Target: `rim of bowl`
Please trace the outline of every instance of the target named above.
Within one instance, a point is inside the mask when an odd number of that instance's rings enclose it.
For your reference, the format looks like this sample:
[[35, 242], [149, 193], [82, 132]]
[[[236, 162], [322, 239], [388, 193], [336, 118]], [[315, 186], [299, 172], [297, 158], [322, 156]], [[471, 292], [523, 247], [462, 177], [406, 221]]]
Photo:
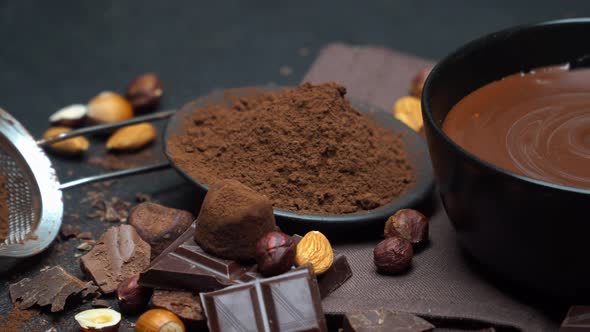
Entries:
[[432, 114], [429, 101], [431, 95], [430, 90], [431, 83], [438, 74], [440, 67], [446, 66], [450, 62], [466, 54], [478, 49], [482, 44], [487, 43], [490, 38], [496, 38], [500, 36], [505, 36], [528, 30], [543, 28], [548, 26], [578, 24], [583, 23], [590, 24], [590, 18], [574, 18], [570, 19], [564, 19], [547, 21], [536, 23], [519, 25], [487, 34], [471, 41], [460, 47], [445, 57], [434, 66], [425, 83], [421, 99], [421, 103], [423, 107], [423, 115], [432, 128], [444, 139], [446, 143], [451, 145], [465, 157], [467, 157], [483, 167], [509, 177], [529, 183], [558, 190], [570, 192], [590, 195], [590, 189], [584, 189], [557, 184], [520, 175], [510, 172], [480, 158], [464, 149], [450, 138], [434, 120]]

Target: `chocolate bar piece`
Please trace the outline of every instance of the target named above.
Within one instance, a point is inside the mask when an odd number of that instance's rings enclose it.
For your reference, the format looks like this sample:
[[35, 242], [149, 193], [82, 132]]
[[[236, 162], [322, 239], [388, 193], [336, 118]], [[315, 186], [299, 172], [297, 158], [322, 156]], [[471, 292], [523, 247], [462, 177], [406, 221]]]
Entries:
[[425, 320], [412, 314], [382, 309], [370, 310], [357, 313], [347, 313], [344, 319], [343, 332], [361, 332], [365, 331], [378, 332], [403, 331], [414, 332], [432, 331], [434, 326]]
[[148, 287], [172, 290], [185, 290], [199, 292], [205, 292], [220, 289], [231, 285], [248, 282], [261, 277], [256, 271], [256, 265], [243, 265], [235, 261], [222, 259], [207, 253], [194, 241], [195, 224], [193, 224], [159, 256], [155, 259], [149, 267], [140, 275], [139, 284]]
[[93, 295], [97, 292], [98, 288], [91, 282], [84, 282], [68, 273], [60, 266], [57, 266], [44, 270], [33, 278], [25, 278], [17, 283], [10, 285], [9, 290], [12, 301], [18, 309], [25, 309], [37, 304], [41, 306], [51, 305], [51, 312], [57, 312], [63, 310], [68, 300], [76, 299], [81, 300]]
[[[352, 270], [347, 260], [346, 256], [334, 250], [334, 258], [332, 266], [324, 273], [318, 276], [317, 277], [319, 287], [321, 296], [322, 299], [328, 296], [352, 277]], [[296, 245], [303, 238], [299, 235], [293, 235]]]
[[590, 306], [571, 306], [563, 322], [559, 331], [562, 332], [567, 332], [590, 331]]
[[222, 331], [261, 331], [265, 332], [284, 331], [327, 331], [326, 323], [321, 304], [321, 300], [316, 279], [309, 265], [268, 279], [259, 279], [246, 284], [233, 286], [214, 292], [200, 294], [202, 304], [208, 323], [211, 332]]
[[188, 291], [177, 291], [163, 290], [155, 289], [151, 299], [151, 307], [162, 308], [169, 310], [180, 317], [187, 327], [189, 331], [200, 331], [206, 329], [206, 320], [203, 312], [198, 294]]

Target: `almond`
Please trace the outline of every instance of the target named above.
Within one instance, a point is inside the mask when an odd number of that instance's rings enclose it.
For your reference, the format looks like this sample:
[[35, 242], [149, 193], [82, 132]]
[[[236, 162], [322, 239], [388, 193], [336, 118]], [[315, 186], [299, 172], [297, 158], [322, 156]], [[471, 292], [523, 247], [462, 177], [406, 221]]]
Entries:
[[116, 131], [111, 135], [106, 144], [107, 149], [112, 150], [133, 150], [144, 146], [152, 142], [156, 138], [157, 132], [156, 128], [150, 123], [141, 123], [139, 124], [133, 125], [121, 128]]
[[129, 119], [134, 116], [132, 104], [122, 96], [113, 92], [107, 91], [101, 93], [88, 102], [88, 118], [94, 122], [100, 124], [117, 122]]
[[295, 266], [301, 266], [307, 263], [311, 263], [315, 274], [319, 275], [327, 271], [332, 265], [334, 256], [332, 247], [328, 239], [319, 231], [311, 231], [304, 236], [297, 245], [295, 256]]
[[[74, 155], [82, 153], [88, 149], [90, 145], [89, 141], [84, 137], [81, 136], [72, 138], [59, 142], [52, 144], [48, 147], [55, 152], [70, 155]], [[43, 134], [43, 138], [46, 139], [59, 135], [59, 134], [71, 131], [71, 129], [66, 127], [51, 127]]]
[[399, 120], [417, 132], [419, 132], [423, 126], [423, 122], [421, 108], [421, 104], [420, 99], [412, 96], [406, 96], [397, 100], [395, 103], [392, 111], [395, 118]]

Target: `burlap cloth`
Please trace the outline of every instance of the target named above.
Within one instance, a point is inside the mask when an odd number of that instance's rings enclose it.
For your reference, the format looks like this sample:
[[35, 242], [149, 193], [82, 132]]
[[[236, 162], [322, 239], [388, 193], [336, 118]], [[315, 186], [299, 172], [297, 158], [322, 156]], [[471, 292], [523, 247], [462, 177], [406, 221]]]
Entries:
[[[415, 313], [434, 319], [436, 326], [444, 326], [450, 329], [494, 326], [499, 330], [554, 331], [558, 329], [558, 318], [564, 308], [539, 309], [543, 297], [522, 296], [517, 288], [504, 286], [473, 265], [458, 245], [454, 232], [441, 204], [437, 200], [430, 222], [430, 245], [415, 256], [411, 271], [403, 276], [383, 276], [376, 273], [372, 259], [372, 251], [378, 240], [360, 243], [336, 244], [335, 248], [346, 255], [353, 269], [353, 277], [340, 288], [323, 301], [324, 312], [331, 314], [381, 307]], [[410, 81], [415, 72], [431, 62], [425, 60], [397, 53], [386, 49], [353, 47], [333, 43], [322, 50], [303, 81], [317, 82], [334, 80], [346, 86], [351, 97], [370, 102], [388, 111], [396, 98], [405, 95]]]

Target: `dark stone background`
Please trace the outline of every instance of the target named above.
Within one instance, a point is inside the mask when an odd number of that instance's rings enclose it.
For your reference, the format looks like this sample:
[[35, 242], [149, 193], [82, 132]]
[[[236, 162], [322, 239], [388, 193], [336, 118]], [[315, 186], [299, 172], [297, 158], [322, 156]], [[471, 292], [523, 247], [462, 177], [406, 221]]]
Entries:
[[[102, 90], [122, 91], [133, 76], [146, 71], [158, 72], [165, 85], [165, 99], [161, 109], [175, 107], [212, 89], [274, 82], [283, 85], [297, 84], [323, 45], [336, 41], [354, 44], [385, 46], [431, 59], [438, 59], [462, 44], [487, 32], [522, 23], [590, 14], [590, 2], [580, 0], [548, 1], [434, 1], [414, 0], [392, 1], [186, 1], [1, 1], [0, 9], [0, 106], [13, 114], [37, 137], [46, 129], [48, 115], [70, 103], [84, 103]], [[171, 170], [137, 179], [131, 178], [118, 181], [108, 188], [108, 197], [117, 196], [132, 202], [137, 192], [148, 193], [163, 204], [197, 211], [200, 200], [198, 194]], [[83, 277], [75, 257], [77, 239], [53, 245], [46, 253], [22, 262], [2, 275], [0, 290], [0, 315], [6, 315], [12, 308], [8, 296], [8, 284], [34, 274], [45, 266], [61, 264], [78, 277]], [[80, 161], [53, 157], [61, 182], [104, 171]], [[29, 325], [27, 331], [45, 331], [54, 319], [60, 331], [78, 330], [72, 318], [74, 309], [60, 316], [42, 314]], [[66, 211], [84, 215], [91, 209], [78, 201], [86, 192], [102, 188], [88, 187], [67, 191]], [[107, 224], [82, 218], [78, 222], [84, 230], [91, 230], [97, 239]], [[289, 75], [280, 75], [281, 66], [289, 66], [294, 71]], [[103, 153], [101, 146], [95, 144], [89, 156]], [[299, 55], [299, 48], [309, 48], [309, 56]], [[151, 147], [156, 155], [160, 149], [159, 143]], [[128, 321], [122, 330], [128, 329]]]

